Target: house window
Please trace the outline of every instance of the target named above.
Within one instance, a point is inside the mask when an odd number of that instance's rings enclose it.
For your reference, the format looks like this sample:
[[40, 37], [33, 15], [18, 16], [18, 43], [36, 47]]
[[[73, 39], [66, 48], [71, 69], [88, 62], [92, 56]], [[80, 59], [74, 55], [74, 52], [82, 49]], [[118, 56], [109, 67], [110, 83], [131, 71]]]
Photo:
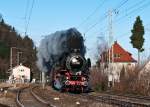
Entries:
[[25, 78], [25, 75], [22, 75], [22, 78]]
[[114, 58], [120, 58], [121, 56], [121, 54], [114, 54]]
[[117, 56], [117, 54], [114, 54], [114, 58], [118, 57]]
[[18, 71], [23, 72], [24, 72], [24, 69], [21, 69]]

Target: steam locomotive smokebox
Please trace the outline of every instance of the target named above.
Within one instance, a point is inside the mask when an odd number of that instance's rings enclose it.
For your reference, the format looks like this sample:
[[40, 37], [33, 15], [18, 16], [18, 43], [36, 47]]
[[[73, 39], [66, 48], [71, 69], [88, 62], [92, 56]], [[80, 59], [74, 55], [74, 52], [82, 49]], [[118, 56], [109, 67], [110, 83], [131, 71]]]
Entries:
[[70, 55], [66, 60], [66, 66], [68, 69], [73, 71], [76, 72], [84, 70], [85, 64], [86, 64], [86, 60], [78, 53], [74, 53]]

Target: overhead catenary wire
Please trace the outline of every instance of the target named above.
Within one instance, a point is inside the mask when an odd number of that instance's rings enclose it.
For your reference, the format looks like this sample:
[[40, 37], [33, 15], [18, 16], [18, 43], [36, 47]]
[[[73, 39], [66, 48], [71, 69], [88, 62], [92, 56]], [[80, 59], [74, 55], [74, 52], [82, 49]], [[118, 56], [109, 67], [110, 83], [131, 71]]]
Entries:
[[130, 0], [124, 0], [115, 8], [118, 9], [120, 8], [125, 4]]
[[146, 2], [146, 3], [139, 7], [129, 12], [121, 17], [119, 17], [116, 21], [118, 22], [124, 18], [136, 12], [139, 12], [146, 8], [150, 5], [150, 2]]
[[29, 8], [29, 4], [30, 2], [31, 1], [27, 0], [25, 10], [24, 18], [24, 22], [25, 28], [24, 33], [26, 36], [26, 31], [27, 21], [27, 17]]
[[[99, 20], [88, 28], [84, 33], [85, 34], [88, 32], [101, 22], [105, 20], [106, 19], [108, 15], [105, 15], [105, 13], [103, 18], [102, 16], [102, 20]], [[120, 2], [118, 6], [114, 9], [114, 12], [118, 9], [120, 8], [128, 2], [128, 0], [123, 0], [123, 2]]]
[[[125, 17], [126, 17], [130, 14], [132, 14], [137, 11], [139, 12], [143, 10], [145, 8], [150, 5], [150, 1], [149, 3], [145, 3], [145, 4], [139, 7], [128, 13], [128, 14], [121, 17], [116, 21], [119, 21]], [[120, 36], [117, 36], [115, 39], [121, 38], [122, 36], [130, 33], [130, 31], [127, 32]], [[144, 25], [147, 26], [149, 24]]]
[[29, 0], [27, 0], [25, 11], [25, 17], [24, 15], [25, 23], [27, 19], [27, 15], [29, 7], [29, 2], [30, 4]]
[[86, 17], [84, 21], [80, 23], [77, 27], [78, 28], [81, 26], [91, 18], [99, 9], [100, 8], [102, 7], [107, 0], [103, 0], [98, 6], [99, 7], [96, 7], [94, 11], [87, 17]]
[[[121, 20], [122, 20], [128, 16], [135, 13], [135, 12], [139, 12], [142, 11], [142, 10], [150, 5], [150, 2], [146, 3], [141, 6], [140, 4], [144, 3], [143, 2], [143, 0], [142, 0], [138, 2], [128, 8], [128, 10], [132, 10], [127, 13], [123, 15], [117, 19], [112, 22], [116, 22], [114, 23], [118, 22], [117, 23]], [[103, 27], [104, 30], [105, 28], [105, 31], [108, 29]], [[137, 7], [138, 6], [140, 5], [140, 7]], [[137, 8], [135, 8], [136, 6]], [[134, 9], [134, 10], [133, 11], [133, 9]], [[123, 13], [123, 12], [122, 11], [122, 13]]]
[[103, 17], [91, 26], [83, 33], [86, 34], [88, 32], [101, 22], [105, 20], [108, 15], [106, 15]]
[[[117, 21], [121, 20], [130, 15], [136, 12], [138, 12], [145, 8], [146, 5], [150, 5], [147, 3], [146, 3], [143, 5], [131, 11], [130, 12], [131, 9], [136, 7], [143, 3], [143, 0], [133, 5], [129, 8], [128, 7], [129, 12], [128, 13], [126, 12], [124, 16], [123, 14], [123, 16], [118, 18], [116, 21]], [[123, 13], [123, 12], [122, 11], [122, 13]]]
[[136, 7], [137, 6], [142, 5], [140, 4], [144, 3], [143, 0], [137, 2], [136, 3], [129, 7], [125, 10], [123, 11], [126, 12], [126, 10], [130, 10]]
[[[119, 6], [118, 4], [114, 10], [113, 8], [113, 12], [115, 12], [126, 4], [129, 0], [123, 0], [123, 1], [119, 3]], [[101, 21], [97, 22], [89, 28], [86, 32], [86, 33], [96, 26], [97, 25], [99, 25], [97, 24]], [[105, 32], [107, 30], [106, 28]]]
[[[118, 14], [119, 11], [117, 10], [126, 4], [129, 0], [124, 0], [120, 2], [115, 8], [116, 9], [111, 10], [116, 14]], [[105, 31], [109, 30], [107, 29], [106, 27]], [[105, 28], [104, 26], [103, 28]]]
[[[133, 10], [128, 13], [127, 13], [124, 15], [120, 17], [118, 17], [120, 18], [116, 20], [117, 22], [123, 19], [131, 14], [132, 14], [138, 11], [138, 12], [147, 7], [150, 3], [149, 1], [148, 3], [146, 3], [143, 5]], [[138, 6], [143, 3], [143, 0], [142, 0], [138, 2], [137, 2], [133, 5], [128, 8], [128, 10], [130, 10]], [[114, 10], [117, 10], [117, 9], [122, 7], [125, 3], [127, 3], [128, 0], [124, 0], [124, 2], [116, 7]], [[127, 12], [125, 11], [123, 12], [121, 13], [123, 13]], [[114, 11], [114, 12], [115, 12], [116, 11]]]
[[[133, 5], [126, 9], [128, 10], [124, 11], [127, 13], [124, 13], [121, 17], [123, 18], [119, 19], [121, 20], [127, 17], [128, 16], [129, 16], [135, 13], [135, 12], [139, 12], [138, 13], [145, 9], [146, 8], [150, 5], [150, 2], [140, 1], [137, 2]], [[121, 37], [125, 37], [127, 36], [122, 36], [125, 35], [130, 34], [130, 31], [129, 31], [125, 33], [122, 34], [124, 35], [118, 36], [117, 35], [116, 39], [120, 39]], [[122, 4], [121, 8], [123, 6]], [[117, 10], [120, 12], [119, 10], [121, 9]], [[119, 21], [117, 20], [116, 20], [117, 22]], [[125, 5], [127, 2], [124, 4]], [[120, 6], [119, 7], [120, 9]], [[115, 9], [114, 8], [114, 10], [115, 10]], [[121, 12], [121, 14], [122, 14], [122, 13]], [[97, 24], [96, 23], [96, 25], [97, 25]], [[147, 30], [148, 30], [148, 29], [147, 28]], [[120, 17], [119, 17], [119, 18], [120, 18]]]
[[25, 37], [27, 34], [29, 26], [32, 13], [35, 1], [36, 0], [33, 0], [31, 6], [29, 13], [29, 14], [28, 18], [26, 22], [25, 33]]

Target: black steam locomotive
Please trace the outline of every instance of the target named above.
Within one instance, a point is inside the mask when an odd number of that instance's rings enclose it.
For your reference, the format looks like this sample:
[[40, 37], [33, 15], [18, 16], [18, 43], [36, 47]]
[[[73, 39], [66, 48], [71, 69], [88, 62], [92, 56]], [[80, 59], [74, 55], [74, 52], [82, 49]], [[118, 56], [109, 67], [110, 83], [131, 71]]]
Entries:
[[[88, 90], [89, 86], [89, 69], [91, 65], [90, 59], [88, 59], [86, 60], [84, 56], [85, 54], [85, 47], [83, 41], [84, 41], [82, 36], [80, 36], [80, 33], [76, 32], [71, 31], [73, 30], [68, 30], [67, 35], [68, 35], [66, 40], [63, 44], [62, 42], [62, 47], [64, 51], [62, 55], [58, 59], [53, 65], [50, 74], [51, 72], [51, 79], [52, 87], [61, 91], [73, 91], [84, 92]], [[55, 58], [58, 56], [54, 56]]]
[[76, 92], [87, 92], [89, 89], [89, 69], [91, 66], [90, 58], [86, 60], [84, 56], [81, 54], [79, 49], [74, 49], [69, 53], [65, 53], [59, 60], [59, 62], [54, 65], [51, 72], [51, 77], [52, 87], [56, 89], [65, 92], [63, 91]]

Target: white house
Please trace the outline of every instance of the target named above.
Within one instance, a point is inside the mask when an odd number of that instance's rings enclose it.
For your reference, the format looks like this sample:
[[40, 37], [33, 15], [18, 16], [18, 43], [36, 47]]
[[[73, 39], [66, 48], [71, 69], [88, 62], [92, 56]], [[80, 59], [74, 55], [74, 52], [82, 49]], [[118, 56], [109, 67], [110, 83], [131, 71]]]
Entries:
[[126, 71], [130, 69], [131, 72], [135, 67], [135, 66], [137, 63], [137, 62], [132, 56], [132, 54], [127, 51], [120, 46], [117, 42], [116, 40], [114, 43], [108, 51], [102, 53], [101, 55], [100, 62], [100, 66], [103, 71], [108, 74], [108, 80], [111, 81], [119, 81], [120, 77], [120, 73], [124, 66], [125, 70]]
[[29, 82], [31, 78], [30, 73], [30, 68], [26, 67], [21, 64], [17, 66], [12, 69], [12, 73], [10, 77], [10, 79], [17, 80], [22, 80], [24, 82], [25, 81]]

